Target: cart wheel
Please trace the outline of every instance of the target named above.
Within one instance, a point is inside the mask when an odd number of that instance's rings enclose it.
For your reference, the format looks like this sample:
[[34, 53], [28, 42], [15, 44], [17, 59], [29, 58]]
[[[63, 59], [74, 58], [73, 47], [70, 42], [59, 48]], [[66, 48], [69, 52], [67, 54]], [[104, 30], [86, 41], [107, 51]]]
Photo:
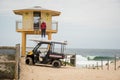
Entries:
[[52, 66], [58, 68], [62, 67], [61, 66], [61, 61], [59, 60], [55, 60], [52, 62]]
[[27, 57], [25, 62], [27, 63], [25, 64], [32, 65], [33, 65], [33, 61], [31, 57]]

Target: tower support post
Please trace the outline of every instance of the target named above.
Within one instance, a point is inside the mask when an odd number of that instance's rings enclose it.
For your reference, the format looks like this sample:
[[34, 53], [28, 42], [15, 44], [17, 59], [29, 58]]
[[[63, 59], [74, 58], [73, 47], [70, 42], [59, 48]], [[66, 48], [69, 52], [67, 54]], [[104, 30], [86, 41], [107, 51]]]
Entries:
[[52, 33], [48, 33], [48, 40], [51, 40], [52, 38]]
[[22, 51], [20, 52], [22, 52], [21, 56], [25, 56], [26, 50], [26, 33], [24, 32], [22, 32]]

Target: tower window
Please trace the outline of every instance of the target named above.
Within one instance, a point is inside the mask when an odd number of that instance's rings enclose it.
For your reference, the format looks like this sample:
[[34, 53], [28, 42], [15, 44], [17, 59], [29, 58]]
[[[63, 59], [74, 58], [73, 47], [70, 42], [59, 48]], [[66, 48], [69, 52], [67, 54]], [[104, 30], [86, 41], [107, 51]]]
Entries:
[[33, 13], [34, 17], [34, 29], [37, 30], [39, 29], [40, 21], [41, 13], [39, 12], [35, 12]]

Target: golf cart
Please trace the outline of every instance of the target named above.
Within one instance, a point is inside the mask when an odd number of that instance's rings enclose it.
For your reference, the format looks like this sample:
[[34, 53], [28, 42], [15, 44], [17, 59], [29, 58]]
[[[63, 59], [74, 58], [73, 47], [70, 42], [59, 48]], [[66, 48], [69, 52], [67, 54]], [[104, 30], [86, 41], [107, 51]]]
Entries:
[[31, 51], [27, 53], [25, 63], [29, 65], [35, 65], [35, 63], [45, 64], [49, 64], [53, 66], [54, 67], [58, 68], [62, 66], [62, 61], [61, 60], [65, 58], [64, 52], [64, 48], [66, 44], [67, 46], [67, 42], [63, 42], [53, 41], [46, 40], [48, 41], [38, 40], [32, 40], [38, 43], [37, 44], [32, 51]]

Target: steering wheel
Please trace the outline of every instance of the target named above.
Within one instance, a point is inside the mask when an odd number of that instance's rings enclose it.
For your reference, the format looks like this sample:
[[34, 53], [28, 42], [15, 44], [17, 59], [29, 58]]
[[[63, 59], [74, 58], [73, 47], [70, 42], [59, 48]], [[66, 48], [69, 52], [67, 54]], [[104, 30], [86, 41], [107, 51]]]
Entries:
[[42, 52], [39, 50], [37, 50], [37, 54], [40, 54]]

